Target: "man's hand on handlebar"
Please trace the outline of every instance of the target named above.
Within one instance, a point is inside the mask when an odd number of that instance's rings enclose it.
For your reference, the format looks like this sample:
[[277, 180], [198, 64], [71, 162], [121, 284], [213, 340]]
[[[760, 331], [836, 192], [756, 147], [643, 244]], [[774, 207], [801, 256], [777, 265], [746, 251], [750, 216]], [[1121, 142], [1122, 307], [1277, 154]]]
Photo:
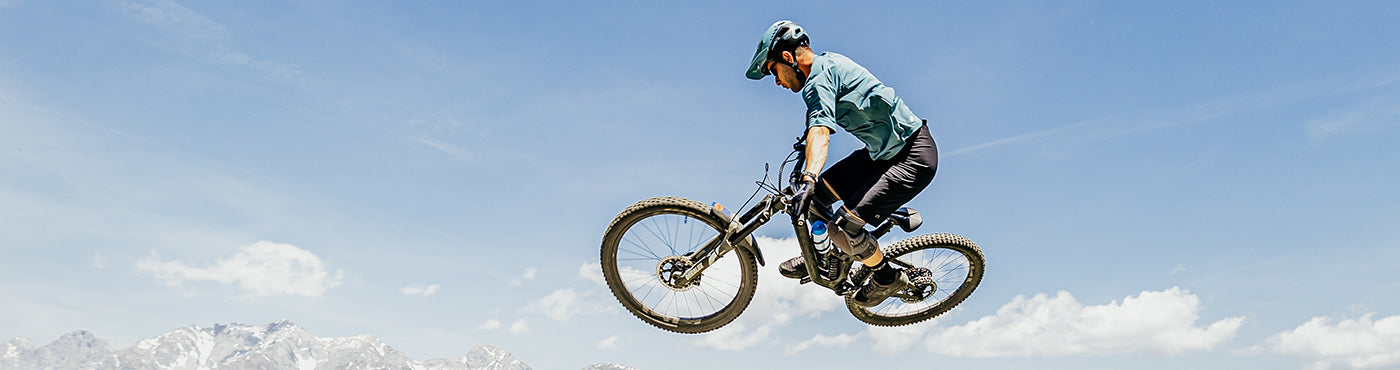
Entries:
[[788, 210], [789, 214], [800, 217], [804, 215], [809, 206], [811, 201], [811, 197], [814, 192], [817, 175], [804, 171], [799, 177], [798, 182], [793, 185], [794, 192], [793, 197]]

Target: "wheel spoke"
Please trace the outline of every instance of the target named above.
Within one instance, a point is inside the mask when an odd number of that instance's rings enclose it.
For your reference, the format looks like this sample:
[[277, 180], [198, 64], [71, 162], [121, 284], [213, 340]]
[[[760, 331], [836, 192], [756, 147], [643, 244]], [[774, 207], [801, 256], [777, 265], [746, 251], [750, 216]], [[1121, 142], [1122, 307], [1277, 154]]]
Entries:
[[[651, 256], [659, 260], [661, 257], [652, 251], [652, 249], [640, 244], [632, 238], [624, 238], [624, 242], [625, 241], [631, 244], [641, 250], [647, 252]], [[621, 246], [618, 247], [621, 249]]]
[[643, 228], [650, 233], [654, 237], [668, 248], [673, 256], [678, 254], [675, 249], [673, 245], [665, 238], [660, 235], [665, 234], [654, 229], [662, 228], [658, 225], [653, 225], [654, 224], [649, 222], [642, 224]]

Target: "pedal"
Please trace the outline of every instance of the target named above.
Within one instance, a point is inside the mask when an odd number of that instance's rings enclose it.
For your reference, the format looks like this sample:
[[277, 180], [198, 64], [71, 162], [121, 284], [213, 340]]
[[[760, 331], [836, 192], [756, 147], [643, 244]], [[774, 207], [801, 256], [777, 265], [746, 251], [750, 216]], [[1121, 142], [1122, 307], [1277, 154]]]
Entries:
[[938, 289], [937, 284], [933, 281], [932, 272], [925, 268], [906, 269], [905, 274], [909, 279], [913, 286], [897, 295], [900, 299], [906, 303], [911, 304], [919, 303], [930, 297]]
[[910, 282], [916, 285], [931, 284], [933, 283], [932, 273], [929, 269], [920, 267], [920, 268], [909, 269], [905, 271], [906, 276], [909, 278]]

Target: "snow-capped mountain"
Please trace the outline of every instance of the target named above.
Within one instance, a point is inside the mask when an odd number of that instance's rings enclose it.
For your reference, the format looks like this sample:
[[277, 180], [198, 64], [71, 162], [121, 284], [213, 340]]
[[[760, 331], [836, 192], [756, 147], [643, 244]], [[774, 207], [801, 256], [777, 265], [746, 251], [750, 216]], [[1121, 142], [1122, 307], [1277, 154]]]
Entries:
[[[490, 370], [527, 370], [531, 368], [502, 349], [486, 345], [473, 347], [464, 357], [415, 361], [370, 335], [336, 338], [320, 338], [285, 320], [264, 326], [255, 326], [239, 324], [219, 325], [209, 328], [191, 326], [137, 342], [133, 347], [123, 349], [84, 330], [70, 333], [47, 345], [36, 348], [26, 338], [16, 338], [0, 345], [0, 370], [9, 369], [295, 369], [302, 370], [327, 369]], [[594, 364], [585, 369], [632, 369], [621, 365], [608, 364]]]

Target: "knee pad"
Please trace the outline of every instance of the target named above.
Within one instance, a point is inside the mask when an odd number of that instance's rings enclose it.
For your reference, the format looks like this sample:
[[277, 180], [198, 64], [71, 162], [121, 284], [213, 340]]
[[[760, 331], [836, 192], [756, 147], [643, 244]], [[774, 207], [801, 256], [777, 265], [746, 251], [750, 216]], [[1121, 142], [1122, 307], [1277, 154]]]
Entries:
[[838, 212], [838, 218], [832, 223], [842, 230], [842, 234], [833, 239], [834, 244], [845, 253], [855, 257], [860, 260], [864, 260], [874, 255], [878, 250], [878, 244], [865, 228], [865, 221], [843, 206]]

